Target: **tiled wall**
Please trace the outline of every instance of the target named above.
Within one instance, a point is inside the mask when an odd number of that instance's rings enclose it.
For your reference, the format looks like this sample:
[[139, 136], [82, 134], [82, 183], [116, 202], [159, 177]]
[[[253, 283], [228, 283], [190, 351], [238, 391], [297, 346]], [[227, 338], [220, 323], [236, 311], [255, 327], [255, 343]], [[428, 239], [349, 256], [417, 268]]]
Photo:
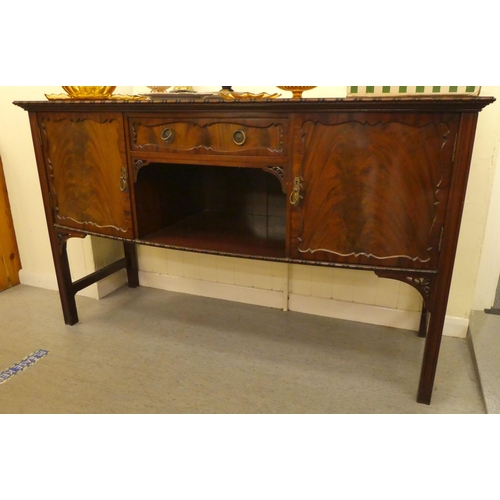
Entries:
[[[222, 297], [227, 294], [227, 300], [234, 300], [233, 294], [241, 293], [244, 297], [244, 290], [262, 291], [265, 297], [270, 297], [269, 306], [281, 308], [286, 296], [305, 297], [360, 304], [376, 307], [412, 312], [420, 311], [422, 301], [420, 295], [410, 286], [397, 281], [378, 278], [374, 273], [370, 272], [300, 265], [290, 265], [279, 263], [176, 251], [143, 246], [138, 246], [140, 266], [144, 278], [151, 282], [151, 277], [156, 276], [161, 279], [154, 280], [154, 286], [163, 287], [162, 283], [166, 283], [166, 289], [195, 293], [202, 290], [204, 295]], [[253, 294], [248, 294], [250, 302]]]

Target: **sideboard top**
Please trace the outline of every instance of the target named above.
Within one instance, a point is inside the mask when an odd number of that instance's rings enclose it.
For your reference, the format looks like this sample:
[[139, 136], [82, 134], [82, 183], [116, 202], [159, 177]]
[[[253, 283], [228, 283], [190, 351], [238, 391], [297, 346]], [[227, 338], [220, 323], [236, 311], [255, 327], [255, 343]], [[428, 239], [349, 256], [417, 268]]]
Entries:
[[117, 95], [115, 99], [103, 100], [82, 100], [68, 99], [40, 101], [15, 101], [14, 104], [28, 111], [75, 111], [153, 112], [178, 111], [243, 111], [308, 112], [364, 111], [437, 111], [478, 112], [496, 100], [494, 97], [480, 96], [470, 96], [452, 97], [446, 96], [434, 97], [430, 96], [420, 97], [381, 97], [315, 98], [291, 99], [284, 98], [272, 99], [246, 99], [224, 100], [216, 98], [186, 100], [173, 98], [164, 100], [120, 100]]

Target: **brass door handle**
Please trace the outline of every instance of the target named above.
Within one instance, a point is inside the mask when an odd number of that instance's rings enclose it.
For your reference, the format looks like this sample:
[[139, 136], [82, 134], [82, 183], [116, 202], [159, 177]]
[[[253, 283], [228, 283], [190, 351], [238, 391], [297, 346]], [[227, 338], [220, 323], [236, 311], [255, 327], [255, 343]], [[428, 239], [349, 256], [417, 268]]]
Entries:
[[175, 138], [175, 134], [173, 129], [169, 128], [165, 128], [162, 133], [161, 135], [161, 139], [167, 144], [171, 144], [174, 140]]
[[296, 207], [300, 204], [300, 200], [304, 198], [301, 194], [302, 185], [301, 178], [299, 177], [295, 177], [294, 182], [294, 187], [292, 192], [290, 196], [290, 201], [291, 205]]
[[129, 191], [128, 190], [128, 172], [126, 167], [121, 168], [121, 175], [120, 179], [119, 184], [120, 191], [125, 192]]

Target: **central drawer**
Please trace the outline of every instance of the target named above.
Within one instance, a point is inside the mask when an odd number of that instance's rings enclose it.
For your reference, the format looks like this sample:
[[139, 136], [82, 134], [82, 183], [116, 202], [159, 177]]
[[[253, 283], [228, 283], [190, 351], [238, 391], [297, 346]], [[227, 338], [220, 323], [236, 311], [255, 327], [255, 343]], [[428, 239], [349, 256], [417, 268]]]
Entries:
[[244, 119], [225, 119], [209, 118], [205, 119], [177, 117], [128, 117], [130, 144], [132, 151], [143, 152], [176, 153], [199, 155], [215, 154], [222, 155], [265, 156], [282, 157], [286, 156], [287, 132], [287, 120], [282, 118]]

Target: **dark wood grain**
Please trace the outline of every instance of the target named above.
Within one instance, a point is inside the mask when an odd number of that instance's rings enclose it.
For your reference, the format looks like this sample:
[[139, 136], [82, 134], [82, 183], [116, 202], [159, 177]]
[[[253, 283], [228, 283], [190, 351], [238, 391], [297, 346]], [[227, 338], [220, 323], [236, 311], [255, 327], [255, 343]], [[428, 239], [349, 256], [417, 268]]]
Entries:
[[443, 221], [447, 203], [451, 163], [457, 130], [457, 116], [421, 116], [414, 124], [407, 116], [398, 122], [398, 116], [361, 114], [346, 117], [344, 122], [326, 125], [318, 121], [305, 121], [302, 125], [303, 157], [298, 174], [303, 181], [303, 199], [298, 208], [296, 231], [292, 235], [292, 256], [314, 259], [363, 263], [381, 266], [399, 266], [403, 268], [436, 269]]
[[[266, 119], [242, 120], [227, 122], [220, 120], [202, 120], [195, 117], [190, 120], [163, 120], [155, 118], [138, 118], [129, 120], [131, 143], [133, 150], [158, 152], [167, 151], [175, 153], [186, 152], [197, 154], [217, 153], [222, 154], [285, 155], [283, 139], [286, 127], [286, 120], [278, 120], [283, 123], [275, 123], [275, 119]], [[236, 143], [233, 137], [239, 130], [247, 136], [242, 144]], [[170, 134], [168, 141], [162, 137], [166, 129]]]
[[450, 188], [452, 195], [449, 200], [444, 227], [442, 242], [441, 256], [439, 263], [437, 279], [432, 291], [430, 317], [417, 398], [418, 403], [431, 404], [434, 382], [436, 373], [443, 330], [446, 317], [446, 312], [451, 284], [462, 215], [465, 199], [478, 117], [477, 113], [462, 113], [461, 120], [455, 155], [455, 159]]
[[123, 174], [128, 180], [128, 173], [123, 132], [123, 121], [121, 115], [97, 114], [70, 115], [46, 114], [39, 118], [39, 124], [43, 145], [52, 206], [55, 220], [69, 227], [88, 227], [105, 235], [133, 236], [133, 229], [130, 203], [126, 185], [125, 191], [121, 191], [121, 181]]

